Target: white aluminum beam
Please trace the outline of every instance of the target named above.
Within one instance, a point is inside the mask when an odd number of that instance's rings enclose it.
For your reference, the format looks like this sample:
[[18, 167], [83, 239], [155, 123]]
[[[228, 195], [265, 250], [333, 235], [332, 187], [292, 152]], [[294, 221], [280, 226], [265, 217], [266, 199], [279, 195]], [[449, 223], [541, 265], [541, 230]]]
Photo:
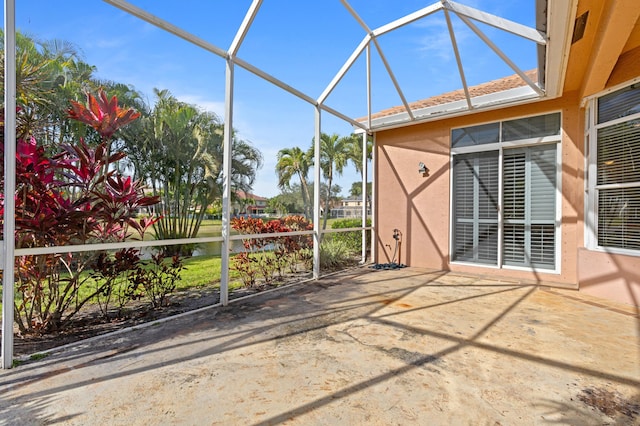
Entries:
[[256, 67], [239, 58], [229, 58], [232, 62], [248, 71], [299, 98], [314, 106], [318, 106], [322, 109], [342, 119], [355, 126], [366, 129], [364, 125], [328, 106], [323, 104], [321, 105], [314, 99], [302, 92], [292, 87], [287, 84]]
[[[369, 173], [367, 158], [367, 150], [368, 146], [367, 141], [369, 137], [368, 132], [362, 133], [362, 138], [364, 147], [362, 151], [362, 203], [363, 207], [362, 212], [362, 227], [367, 228], [367, 181]], [[367, 47], [367, 128], [371, 129], [371, 43]], [[367, 234], [363, 229], [362, 236], [362, 263], [367, 262]], [[373, 233], [373, 229], [368, 231], [371, 236], [371, 255], [370, 259], [373, 260], [373, 246], [374, 242]], [[373, 201], [371, 204], [371, 212], [373, 215]]]
[[321, 160], [321, 111], [320, 106], [316, 106], [315, 110], [314, 147], [314, 197], [313, 226], [314, 230], [313, 241], [313, 278], [317, 280], [320, 276], [320, 258], [321, 230], [320, 225], [321, 221], [320, 210], [320, 204]]
[[221, 253], [221, 271], [220, 294], [220, 302], [224, 307], [228, 304], [230, 256], [230, 220], [231, 198], [231, 175], [232, 169], [231, 165], [232, 161], [233, 123], [234, 81], [234, 64], [231, 59], [227, 59], [226, 63], [225, 84], [225, 109], [223, 143], [223, 180], [222, 203], [222, 233], [223, 241]]
[[387, 71], [406, 110], [412, 120], [414, 119], [412, 111], [392, 70], [376, 38], [374, 38], [373, 41], [380, 56]]
[[157, 240], [133, 241], [106, 243], [86, 244], [63, 246], [31, 247], [33, 248], [19, 248], [15, 250], [15, 256], [41, 255], [63, 253], [85, 252], [94, 251], [103, 251], [117, 250], [125, 248], [157, 247], [174, 245], [191, 244], [207, 243], [211, 242], [222, 241], [222, 237], [202, 237], [198, 238], [188, 238]]
[[361, 232], [362, 243], [361, 248], [361, 261], [364, 265], [366, 261], [367, 246], [366, 237], [368, 231], [364, 228], [367, 228], [367, 190], [368, 168], [368, 153], [367, 146], [368, 135], [366, 132], [362, 134], [362, 168], [361, 166], [362, 174], [362, 226], [363, 230]]
[[322, 104], [334, 89], [355, 62], [362, 52], [368, 45], [370, 40], [371, 40], [371, 36], [367, 34], [363, 39], [358, 46], [344, 64], [329, 84], [325, 89], [318, 99], [318, 103]]
[[503, 52], [468, 18], [463, 15], [456, 15], [479, 37], [517, 74], [536, 92], [541, 96], [544, 96], [544, 91], [535, 83]]
[[367, 129], [365, 125], [355, 120], [324, 104], [319, 104], [318, 107], [327, 112], [349, 123], [354, 126], [362, 129], [366, 131]]
[[546, 37], [534, 28], [499, 17], [452, 1], [445, 0], [441, 0], [445, 9], [453, 12], [460, 16], [464, 16], [489, 25], [527, 39], [542, 45], [546, 45]]
[[366, 51], [366, 87], [367, 97], [366, 101], [367, 115], [367, 129], [371, 129], [372, 105], [372, 93], [371, 70], [371, 45], [368, 43]]
[[470, 110], [473, 108], [467, 83], [458, 47], [455, 35], [448, 10], [445, 8], [444, 12], [447, 25], [455, 56], [458, 69], [466, 100], [467, 101], [467, 105]]
[[249, 238], [254, 239], [271, 239], [280, 237], [285, 236], [294, 236], [313, 235], [313, 230], [305, 230], [303, 231], [294, 231], [284, 232], [270, 233], [248, 234], [238, 234], [229, 236], [231, 241], [237, 241]]
[[317, 104], [316, 100], [302, 92], [285, 83], [273, 76], [267, 73], [245, 61], [237, 57], [232, 59], [232, 61], [239, 66], [261, 78], [290, 93], [295, 96], [313, 105]]
[[376, 193], [378, 184], [377, 175], [378, 166], [377, 163], [377, 144], [376, 137], [377, 133], [373, 133], [372, 160], [372, 183], [371, 206], [371, 252], [370, 257], [372, 262], [378, 262], [377, 253], [377, 241], [376, 237], [377, 221], [377, 204], [376, 206], [377, 198]]
[[340, 0], [343, 5], [356, 20], [361, 26], [365, 31], [367, 34], [371, 34], [371, 31], [369, 27], [350, 4], [347, 0]]
[[398, 19], [390, 23], [373, 30], [372, 35], [374, 38], [396, 29], [413, 22], [438, 11], [444, 8], [441, 3], [436, 3], [422, 9]]
[[227, 56], [227, 52], [220, 48], [162, 19], [154, 15], [123, 0], [102, 0], [122, 10], [147, 22], [181, 38], [210, 52], [224, 58]]
[[4, 7], [4, 49], [5, 55], [4, 62], [4, 80], [5, 84], [4, 93], [5, 116], [4, 139], [5, 143], [4, 162], [4, 183], [3, 250], [2, 268], [3, 272], [2, 288], [3, 292], [2, 301], [2, 369], [12, 368], [13, 358], [14, 292], [15, 266], [15, 205], [16, 167], [15, 159], [16, 155], [16, 40], [15, 13], [15, 0], [5, 0]]
[[228, 52], [230, 56], [235, 57], [241, 45], [259, 10], [263, 0], [254, 0], [251, 5], [244, 19], [233, 40]]
[[[362, 227], [359, 226], [357, 227], [342, 228], [336, 229], [325, 229], [322, 234], [332, 234], [350, 232], [361, 231]], [[367, 227], [368, 230], [371, 227]]]

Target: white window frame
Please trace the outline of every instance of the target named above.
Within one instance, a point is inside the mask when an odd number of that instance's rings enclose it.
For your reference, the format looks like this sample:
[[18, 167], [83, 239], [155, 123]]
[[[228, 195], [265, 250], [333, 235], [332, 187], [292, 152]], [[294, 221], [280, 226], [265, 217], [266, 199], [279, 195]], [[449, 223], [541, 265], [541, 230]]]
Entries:
[[[640, 250], [603, 246], [598, 245], [598, 201], [597, 168], [597, 132], [601, 128], [640, 118], [640, 113], [627, 116], [598, 124], [597, 119], [597, 102], [601, 97], [640, 82], [640, 76], [631, 80], [608, 89], [586, 99], [585, 124], [585, 219], [584, 223], [585, 245], [588, 250], [640, 257]], [[610, 185], [605, 188], [621, 188], [629, 184]]]
[[[519, 119], [560, 113], [560, 134], [558, 135], [531, 138], [514, 141], [492, 143], [455, 148], [450, 146], [450, 172], [449, 241], [449, 259], [453, 259], [454, 253], [454, 219], [453, 172], [454, 157], [460, 154], [473, 153], [498, 150], [499, 164], [499, 186], [498, 243], [498, 258], [497, 265], [492, 265], [473, 262], [450, 260], [450, 264], [471, 266], [494, 269], [533, 271], [550, 274], [560, 274], [561, 270], [562, 238], [562, 132], [563, 115], [561, 110], [553, 110], [542, 113], [513, 117], [499, 121], [499, 128], [500, 139], [502, 135], [502, 127], [504, 122]], [[538, 146], [544, 144], [556, 144], [556, 180], [555, 203], [555, 227], [556, 233], [555, 256], [555, 268], [542, 268], [508, 265], [504, 265], [503, 252], [504, 221], [503, 202], [503, 162], [505, 149]], [[496, 123], [494, 121], [490, 122], [475, 123], [467, 126], [451, 128], [449, 133], [456, 129], [486, 124]]]

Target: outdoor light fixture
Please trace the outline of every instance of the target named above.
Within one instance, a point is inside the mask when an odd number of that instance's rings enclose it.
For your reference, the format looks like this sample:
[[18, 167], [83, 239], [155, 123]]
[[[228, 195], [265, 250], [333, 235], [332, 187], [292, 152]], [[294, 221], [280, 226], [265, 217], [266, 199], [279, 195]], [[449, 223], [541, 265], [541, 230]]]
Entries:
[[424, 176], [428, 175], [429, 170], [423, 162], [419, 162], [419, 173], [423, 175]]

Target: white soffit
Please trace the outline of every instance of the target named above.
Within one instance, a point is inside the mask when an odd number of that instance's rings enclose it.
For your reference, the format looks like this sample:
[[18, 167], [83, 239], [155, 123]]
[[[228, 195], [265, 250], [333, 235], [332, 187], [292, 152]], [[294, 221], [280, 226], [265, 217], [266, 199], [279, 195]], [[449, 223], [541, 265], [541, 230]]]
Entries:
[[541, 96], [534, 90], [528, 86], [523, 86], [489, 94], [478, 96], [472, 98], [473, 108], [469, 109], [466, 99], [451, 102], [412, 110], [413, 115], [416, 119], [411, 119], [408, 113], [406, 112], [375, 118], [371, 120], [371, 129], [376, 130], [384, 130], [401, 127], [421, 122], [435, 121], [440, 119], [493, 109], [509, 105], [513, 105], [531, 102], [540, 100]]
[[564, 1], [552, 0], [548, 0], [547, 9], [547, 31], [548, 37], [544, 67], [546, 98], [554, 98], [562, 95], [572, 37], [578, 5], [578, 0], [570, 0]]

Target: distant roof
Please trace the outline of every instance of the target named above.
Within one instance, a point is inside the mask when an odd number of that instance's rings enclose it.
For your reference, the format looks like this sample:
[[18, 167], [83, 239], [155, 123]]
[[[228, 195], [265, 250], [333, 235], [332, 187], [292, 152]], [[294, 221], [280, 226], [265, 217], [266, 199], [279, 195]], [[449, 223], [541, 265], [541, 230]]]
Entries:
[[[424, 120], [439, 117], [457, 112], [470, 112], [474, 110], [507, 103], [510, 99], [515, 102], [539, 97], [519, 75], [515, 74], [510, 76], [473, 86], [468, 87], [469, 95], [473, 108], [468, 108], [465, 91], [460, 89], [410, 103], [409, 106], [417, 120]], [[372, 128], [391, 126], [409, 121], [409, 117], [404, 106], [397, 106], [372, 114]], [[538, 73], [536, 69], [523, 73], [532, 80], [537, 80]], [[366, 118], [361, 118], [357, 121], [365, 122]]]
[[268, 201], [268, 198], [263, 197], [255, 195], [256, 194], [247, 193], [243, 191], [236, 191], [236, 194], [238, 198], [243, 199], [250, 199], [256, 201]]

